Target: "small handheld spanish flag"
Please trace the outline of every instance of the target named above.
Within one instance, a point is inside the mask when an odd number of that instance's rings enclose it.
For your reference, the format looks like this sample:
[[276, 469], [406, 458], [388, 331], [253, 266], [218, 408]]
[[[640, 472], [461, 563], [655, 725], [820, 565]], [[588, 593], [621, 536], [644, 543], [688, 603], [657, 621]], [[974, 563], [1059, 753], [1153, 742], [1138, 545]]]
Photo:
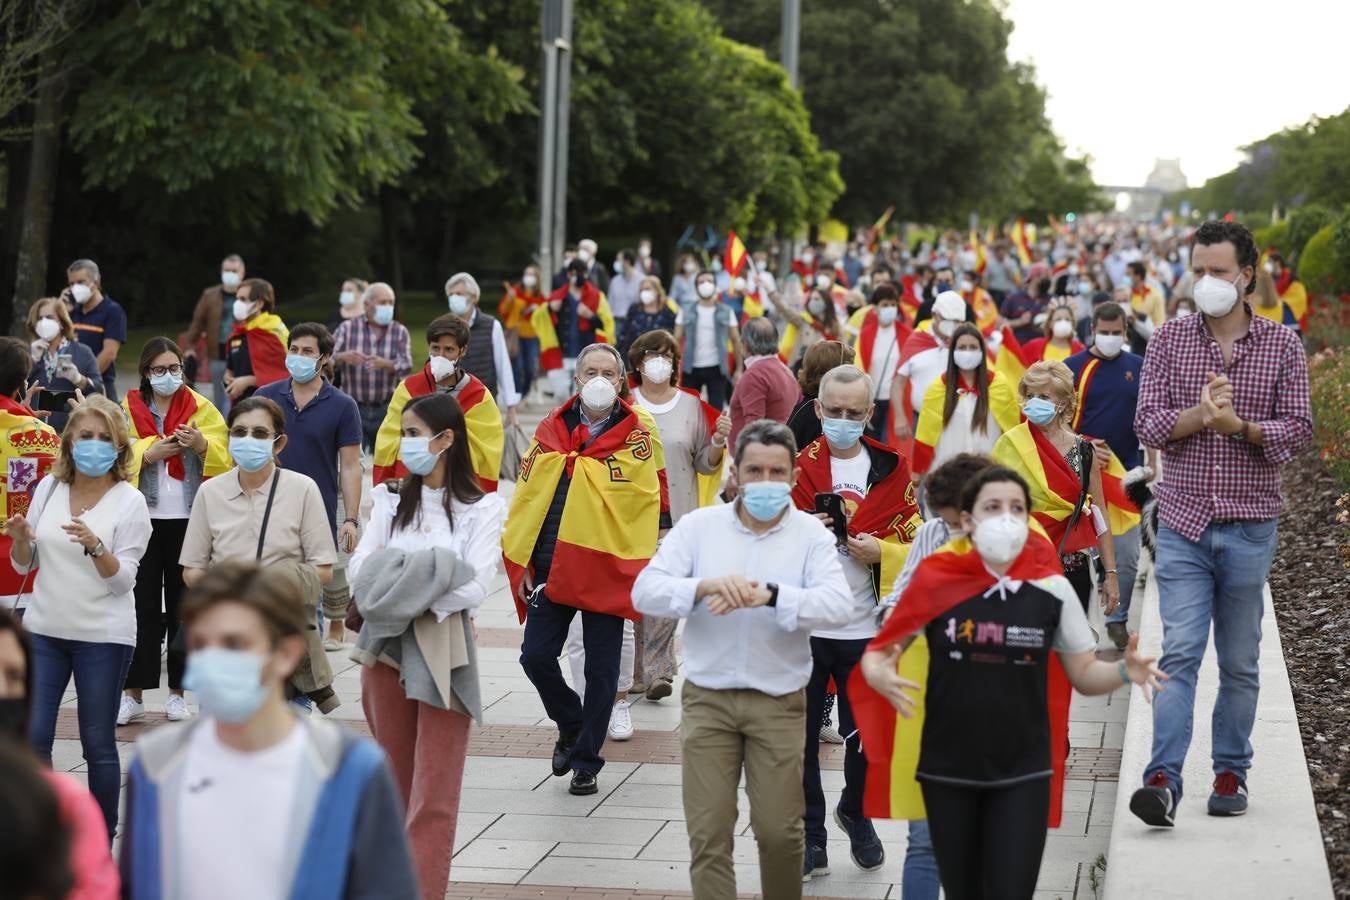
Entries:
[[724, 270], [733, 278], [739, 276], [748, 256], [746, 247], [734, 231], [728, 231], [723, 263]]

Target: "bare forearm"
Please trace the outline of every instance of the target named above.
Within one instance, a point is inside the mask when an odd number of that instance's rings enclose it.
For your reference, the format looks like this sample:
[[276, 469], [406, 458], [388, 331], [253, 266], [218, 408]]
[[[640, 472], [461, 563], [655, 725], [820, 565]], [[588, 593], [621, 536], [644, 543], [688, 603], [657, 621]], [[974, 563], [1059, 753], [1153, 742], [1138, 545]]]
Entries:
[[1195, 406], [1187, 409], [1179, 416], [1168, 437], [1168, 441], [1179, 441], [1199, 432], [1204, 428], [1204, 414], [1201, 406]]

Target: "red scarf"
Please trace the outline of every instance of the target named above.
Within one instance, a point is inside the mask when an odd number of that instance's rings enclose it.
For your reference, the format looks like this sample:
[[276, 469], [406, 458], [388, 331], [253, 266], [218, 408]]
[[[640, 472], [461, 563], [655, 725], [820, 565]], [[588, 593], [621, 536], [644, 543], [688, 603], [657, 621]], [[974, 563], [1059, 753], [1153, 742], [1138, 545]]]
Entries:
[[[164, 418], [164, 429], [162, 433], [157, 429], [152, 412], [145, 402], [140, 391], [132, 391], [127, 394], [127, 405], [135, 428], [140, 437], [161, 434], [166, 437], [173, 434], [180, 426], [187, 424], [198, 409], [197, 401], [190, 390], [185, 387], [181, 387], [173, 396], [169, 409]], [[185, 479], [185, 469], [180, 453], [165, 460], [169, 474], [176, 479], [181, 481]]]

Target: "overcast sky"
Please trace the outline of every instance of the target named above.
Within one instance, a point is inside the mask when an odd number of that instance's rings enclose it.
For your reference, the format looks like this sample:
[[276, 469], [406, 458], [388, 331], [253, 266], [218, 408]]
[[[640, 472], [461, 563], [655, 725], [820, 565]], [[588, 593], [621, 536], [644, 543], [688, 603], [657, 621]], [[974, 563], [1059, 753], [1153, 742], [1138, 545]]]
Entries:
[[1010, 58], [1035, 64], [1038, 82], [1047, 89], [1049, 118], [1070, 152], [1091, 154], [1098, 183], [1125, 186], [1141, 185], [1158, 157], [1178, 157], [1191, 186], [1234, 168], [1242, 159], [1239, 147], [1315, 115], [1332, 115], [1350, 107], [1350, 79], [1346, 64], [1350, 11], [1349, 0], [1155, 0], [1008, 0], [1006, 14], [1016, 26], [1010, 40]]

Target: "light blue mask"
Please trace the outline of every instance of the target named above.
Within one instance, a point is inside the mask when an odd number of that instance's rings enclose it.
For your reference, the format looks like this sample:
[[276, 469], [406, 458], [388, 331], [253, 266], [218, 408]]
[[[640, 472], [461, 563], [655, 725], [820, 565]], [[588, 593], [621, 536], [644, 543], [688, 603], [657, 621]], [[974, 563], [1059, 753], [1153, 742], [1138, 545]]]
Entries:
[[318, 359], [297, 354], [287, 354], [285, 361], [286, 368], [294, 380], [302, 384], [310, 382], [317, 375]]
[[203, 712], [225, 723], [236, 724], [246, 721], [258, 711], [266, 697], [266, 689], [260, 680], [265, 658], [257, 654], [217, 647], [210, 647], [194, 651], [188, 656], [186, 672], [183, 679], [183, 687], [194, 692]]
[[383, 327], [387, 326], [393, 321], [394, 315], [394, 306], [391, 304], [382, 304], [376, 306], [374, 312], [374, 320], [376, 324]]
[[791, 487], [787, 482], [761, 481], [742, 485], [740, 491], [742, 503], [752, 517], [761, 522], [771, 521], [789, 506]]
[[429, 451], [429, 443], [434, 438], [428, 437], [401, 437], [399, 455], [409, 472], [415, 475], [424, 477], [432, 472], [440, 457], [441, 453], [433, 453]]
[[466, 314], [469, 308], [469, 304], [467, 298], [461, 294], [452, 294], [448, 296], [448, 305], [450, 312], [458, 316]]
[[175, 394], [181, 387], [183, 383], [182, 376], [166, 372], [162, 375], [151, 375], [149, 381], [153, 391], [158, 395], [167, 397]]
[[72, 456], [79, 472], [89, 477], [100, 477], [109, 471], [117, 459], [118, 451], [113, 445], [105, 441], [93, 439], [75, 441], [72, 447]]
[[845, 450], [851, 448], [858, 443], [864, 431], [864, 423], [860, 421], [855, 421], [843, 419], [826, 418], [822, 420], [822, 430], [829, 444], [838, 449]]
[[1058, 411], [1057, 407], [1051, 402], [1042, 398], [1029, 398], [1022, 408], [1023, 413], [1031, 423], [1040, 426], [1047, 425], [1055, 419]]
[[255, 472], [261, 470], [273, 459], [273, 442], [263, 439], [248, 437], [237, 437], [231, 436], [229, 440], [229, 452], [239, 467], [249, 472]]

